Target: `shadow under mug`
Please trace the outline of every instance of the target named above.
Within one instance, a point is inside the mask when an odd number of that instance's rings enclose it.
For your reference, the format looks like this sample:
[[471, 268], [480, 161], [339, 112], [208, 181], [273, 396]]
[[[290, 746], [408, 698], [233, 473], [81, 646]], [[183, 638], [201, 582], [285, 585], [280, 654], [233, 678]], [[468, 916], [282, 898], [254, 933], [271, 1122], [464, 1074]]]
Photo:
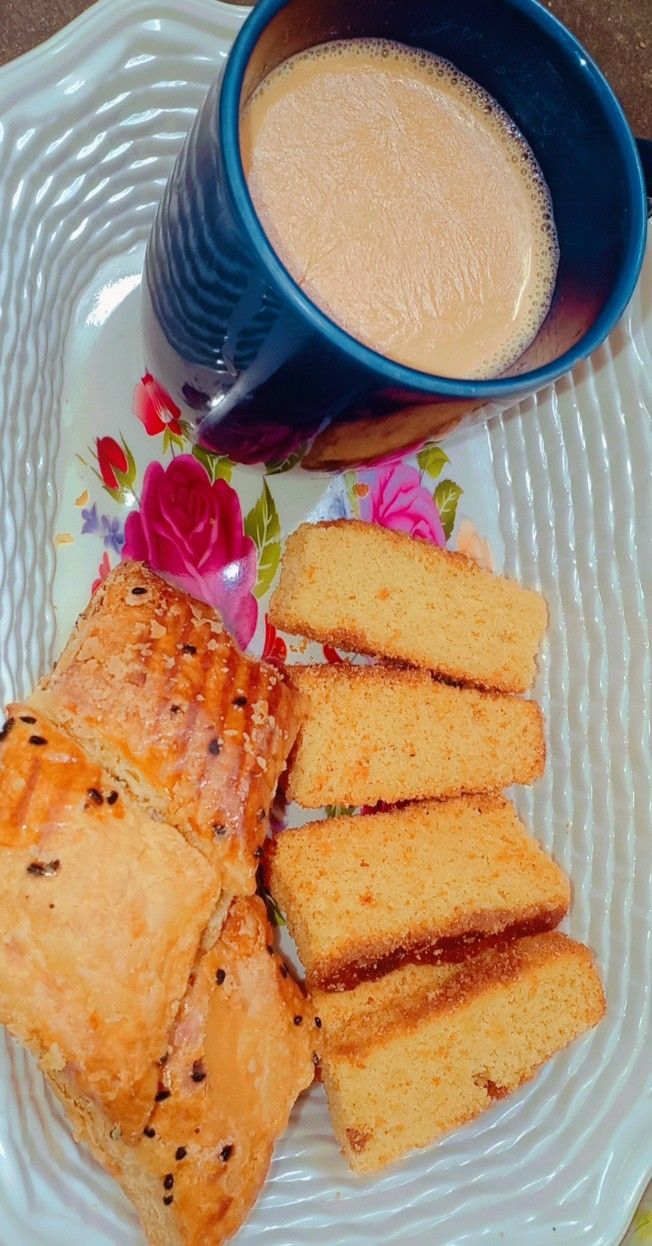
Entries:
[[[245, 463], [289, 460], [317, 434], [303, 466], [332, 469], [376, 460], [442, 435], [468, 413], [494, 401], [512, 401], [553, 381], [599, 345], [616, 323], [632, 294], [643, 258], [646, 230], [646, 195], [636, 145], [618, 101], [598, 68], [575, 38], [536, 0], [355, 0], [260, 0], [238, 35], [223, 72], [211, 88], [177, 160], [155, 220], [146, 255], [143, 318], [148, 367], [182, 406], [197, 440], [208, 449]], [[392, 39], [445, 56], [498, 100], [529, 142], [550, 190], [560, 246], [559, 270], [551, 308], [536, 338], [507, 374], [483, 381], [437, 377], [394, 363], [353, 338], [324, 314], [298, 287], [267, 240], [248, 191], [240, 156], [239, 123], [241, 107], [264, 76], [287, 57], [324, 41], [364, 36]]]

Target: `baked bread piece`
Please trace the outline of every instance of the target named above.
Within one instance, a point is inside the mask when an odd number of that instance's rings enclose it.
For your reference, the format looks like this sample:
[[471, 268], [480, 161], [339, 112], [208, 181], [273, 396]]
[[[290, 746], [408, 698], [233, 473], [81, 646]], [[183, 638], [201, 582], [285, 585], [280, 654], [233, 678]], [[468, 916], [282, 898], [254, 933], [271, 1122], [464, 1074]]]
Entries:
[[325, 1039], [322, 1072], [335, 1133], [352, 1170], [370, 1173], [469, 1121], [534, 1076], [541, 1064], [602, 1018], [606, 1007], [603, 990], [589, 950], [556, 932], [523, 939], [483, 953], [458, 966], [410, 967], [348, 993], [314, 996], [314, 1002], [323, 1024]]
[[177, 827], [214, 865], [228, 894], [247, 894], [255, 891], [256, 852], [266, 835], [268, 807], [299, 726], [297, 698], [277, 670], [241, 655], [211, 608], [186, 596], [140, 563], [122, 563], [111, 573], [80, 618], [57, 666], [31, 700], [73, 733], [90, 755], [123, 784], [143, 806]]
[[289, 668], [288, 675], [303, 697], [305, 713], [289, 775], [288, 796], [306, 808], [340, 803], [348, 806], [454, 796], [470, 792], [496, 791], [515, 783], [531, 783], [541, 776], [546, 758], [541, 710], [534, 701], [439, 683], [428, 672], [377, 666], [355, 666], [344, 664]]
[[87, 759], [79, 745], [29, 705], [11, 706], [0, 744], [0, 1022], [33, 1051], [44, 1070], [52, 1072], [77, 1095], [86, 1096], [96, 1110], [104, 1109], [127, 1136], [138, 1136], [147, 1118], [160, 1076], [159, 1060], [165, 1051], [205, 925], [216, 900], [214, 875], [203, 858], [171, 827], [127, 803], [107, 774]]
[[119, 1181], [138, 1212], [150, 1246], [217, 1246], [235, 1233], [247, 1215], [264, 1183], [276, 1139], [284, 1131], [295, 1099], [314, 1080], [313, 1043], [319, 1035], [310, 1004], [271, 948], [272, 934], [260, 899], [235, 900], [217, 946], [200, 958], [182, 1006], [162, 1078], [169, 1097], [158, 1102], [139, 1142], [133, 1147], [113, 1138], [108, 1128], [86, 1114], [84, 1104], [66, 1101], [77, 1138], [87, 1144]]
[[353, 651], [386, 657], [428, 668], [449, 680], [507, 692], [524, 692], [532, 685], [536, 672], [536, 658], [547, 626], [547, 608], [542, 596], [510, 579], [487, 572], [460, 554], [442, 550], [423, 540], [354, 519], [303, 525], [288, 539], [284, 552], [280, 580], [270, 606], [270, 618], [277, 627], [321, 641], [340, 644]]
[[438, 802], [425, 802], [363, 817], [337, 817], [283, 832], [268, 842], [265, 863], [266, 884], [285, 915], [311, 986], [331, 990], [346, 990], [407, 962], [457, 961], [491, 941], [553, 929], [564, 917], [570, 904], [570, 885], [564, 873], [527, 833], [510, 802], [503, 797], [477, 796]]

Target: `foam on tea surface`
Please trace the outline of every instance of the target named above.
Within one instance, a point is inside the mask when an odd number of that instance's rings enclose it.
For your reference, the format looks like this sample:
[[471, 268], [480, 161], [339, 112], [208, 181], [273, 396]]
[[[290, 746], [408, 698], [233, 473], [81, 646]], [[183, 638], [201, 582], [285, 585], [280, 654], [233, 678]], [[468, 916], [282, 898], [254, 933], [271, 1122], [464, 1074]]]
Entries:
[[297, 283], [324, 312], [360, 341], [392, 359], [429, 373], [470, 378], [493, 377], [508, 368], [535, 337], [551, 303], [559, 254], [549, 194], [531, 150], [509, 117], [484, 90], [441, 58], [394, 42], [368, 39], [330, 42], [293, 57], [272, 71], [242, 110], [241, 143], [244, 167], [254, 204], [270, 241]]

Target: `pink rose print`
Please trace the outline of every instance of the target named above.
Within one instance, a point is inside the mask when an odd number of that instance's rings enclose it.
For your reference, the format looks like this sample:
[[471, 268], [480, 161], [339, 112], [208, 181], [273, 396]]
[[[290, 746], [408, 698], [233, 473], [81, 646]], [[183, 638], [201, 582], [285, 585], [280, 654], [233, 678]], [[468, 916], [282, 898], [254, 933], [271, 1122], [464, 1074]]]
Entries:
[[179, 455], [165, 468], [158, 462], [150, 463], [145, 473], [139, 511], [130, 514], [126, 522], [122, 558], [144, 560], [182, 589], [219, 610], [228, 629], [243, 649], [250, 641], [256, 628], [258, 608], [253, 591], [256, 580], [256, 550], [253, 540], [244, 534], [241, 508], [237, 493], [221, 478], [211, 484], [205, 469], [192, 455]]
[[365, 521], [422, 538], [438, 546], [445, 546], [446, 538], [437, 507], [431, 494], [421, 483], [420, 475], [416, 468], [400, 463], [393, 463], [379, 468], [358, 471], [354, 491], [359, 501], [360, 516]]
[[152, 374], [146, 373], [136, 387], [134, 394], [133, 407], [134, 413], [144, 426], [147, 433], [153, 437], [167, 429], [172, 433], [179, 436], [182, 432], [181, 420], [181, 411], [170, 396]]

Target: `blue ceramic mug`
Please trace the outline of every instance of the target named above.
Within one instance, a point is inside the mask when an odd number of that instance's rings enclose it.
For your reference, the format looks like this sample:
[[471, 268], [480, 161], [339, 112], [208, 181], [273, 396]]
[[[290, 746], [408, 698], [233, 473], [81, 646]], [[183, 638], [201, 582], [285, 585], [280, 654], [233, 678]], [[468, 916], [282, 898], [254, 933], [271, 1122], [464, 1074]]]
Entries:
[[[269, 0], [260, 0], [241, 30], [224, 69], [207, 96], [178, 159], [159, 208], [147, 250], [144, 288], [144, 326], [148, 366], [184, 408], [201, 445], [244, 463], [289, 459], [320, 430], [303, 465], [330, 468], [371, 461], [441, 435], [465, 414], [490, 402], [516, 399], [554, 380], [595, 349], [612, 329], [632, 294], [642, 261], [646, 231], [646, 196], [637, 148], [618, 101], [600, 71], [576, 39], [535, 0]], [[240, 153], [240, 109], [265, 75], [288, 56], [325, 41], [364, 36], [392, 39], [442, 55], [495, 96], [529, 142], [550, 190], [560, 246], [559, 270], [551, 308], [535, 340], [508, 373], [497, 379], [474, 381], [429, 375], [389, 360], [353, 338], [310, 301], [289, 274], [265, 235], [248, 191]]]

